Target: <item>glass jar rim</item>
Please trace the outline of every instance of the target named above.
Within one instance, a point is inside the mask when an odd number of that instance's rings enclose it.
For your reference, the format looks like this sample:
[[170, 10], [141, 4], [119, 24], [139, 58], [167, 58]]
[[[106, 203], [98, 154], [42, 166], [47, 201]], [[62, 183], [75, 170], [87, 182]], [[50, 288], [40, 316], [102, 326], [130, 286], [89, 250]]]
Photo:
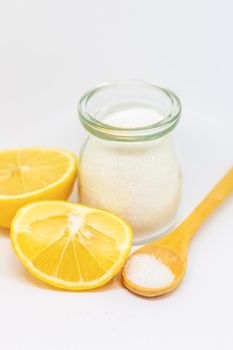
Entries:
[[[79, 100], [78, 109], [80, 120], [85, 129], [93, 135], [102, 139], [115, 141], [128, 142], [148, 141], [159, 138], [167, 134], [175, 128], [179, 120], [182, 108], [180, 100], [176, 94], [171, 90], [162, 86], [150, 82], [142, 81], [114, 81], [110, 82], [106, 82], [95, 87], [87, 91]], [[170, 113], [163, 119], [155, 123], [133, 128], [129, 127], [120, 127], [105, 123], [96, 118], [88, 112], [88, 102], [95, 94], [106, 89], [114, 87], [127, 87], [127, 86], [153, 88], [163, 93], [169, 100], [171, 104]]]

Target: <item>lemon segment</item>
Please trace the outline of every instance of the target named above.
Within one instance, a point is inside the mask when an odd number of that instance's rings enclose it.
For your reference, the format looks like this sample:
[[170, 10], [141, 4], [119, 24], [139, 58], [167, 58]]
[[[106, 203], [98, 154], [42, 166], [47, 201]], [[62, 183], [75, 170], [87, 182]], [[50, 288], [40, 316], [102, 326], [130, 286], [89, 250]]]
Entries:
[[19, 208], [28, 203], [37, 200], [44, 200], [51, 199], [58, 200], [67, 199], [71, 192], [73, 187], [77, 172], [77, 158], [71, 153], [55, 149], [37, 148], [28, 149], [20, 149], [0, 151], [0, 226], [9, 227], [12, 219]]
[[132, 230], [128, 224], [122, 219], [111, 213], [95, 208], [88, 207], [83, 205], [61, 201], [43, 201], [29, 204], [20, 209], [17, 213], [12, 223], [11, 230], [11, 239], [12, 245], [17, 255], [21, 261], [32, 274], [47, 283], [60, 288], [74, 290], [86, 290], [98, 287], [104, 284], [112, 278], [121, 268], [129, 255], [132, 243]]

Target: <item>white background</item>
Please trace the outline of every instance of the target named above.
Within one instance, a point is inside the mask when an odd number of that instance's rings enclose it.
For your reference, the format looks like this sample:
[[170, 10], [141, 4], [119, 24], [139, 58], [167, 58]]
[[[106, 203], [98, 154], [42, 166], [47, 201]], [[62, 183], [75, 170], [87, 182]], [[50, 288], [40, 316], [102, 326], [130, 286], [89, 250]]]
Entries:
[[[232, 108], [233, 52], [232, 46], [233, 20], [232, 0], [182, 0], [73, 0], [62, 1], [56, 0], [0, 0], [0, 147], [5, 148], [37, 145], [60, 147], [78, 152], [84, 135], [77, 117], [76, 106], [79, 97], [87, 89], [100, 82], [117, 79], [145, 79], [170, 87], [179, 95], [183, 104], [183, 112], [177, 135], [179, 140], [184, 180], [183, 203], [180, 220], [185, 217], [232, 164], [233, 144], [232, 138], [233, 124]], [[152, 300], [140, 298], [123, 289], [118, 278], [101, 290], [78, 293], [55, 290], [31, 277], [14, 255], [9, 242], [9, 233], [5, 230], [0, 230], [0, 348], [5, 350], [128, 349], [199, 349], [224, 350], [233, 348], [232, 320], [233, 306], [233, 280], [232, 276], [233, 258], [233, 202], [231, 197], [205, 224], [194, 239], [190, 249], [188, 270], [182, 285], [172, 294]]]

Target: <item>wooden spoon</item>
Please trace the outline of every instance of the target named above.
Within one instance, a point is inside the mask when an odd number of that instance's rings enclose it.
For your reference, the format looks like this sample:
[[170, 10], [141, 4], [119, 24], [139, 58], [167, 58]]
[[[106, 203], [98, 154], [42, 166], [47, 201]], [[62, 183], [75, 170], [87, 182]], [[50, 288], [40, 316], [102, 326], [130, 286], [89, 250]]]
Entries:
[[[122, 270], [122, 276], [124, 285], [131, 291], [142, 296], [151, 297], [158, 296], [170, 292], [178, 286], [182, 279], [186, 270], [187, 260], [187, 250], [192, 237], [199, 227], [212, 212], [215, 208], [219, 206], [229, 194], [233, 192], [233, 167], [228, 172], [222, 179], [203, 200], [196, 208], [186, 220], [173, 231], [159, 240], [146, 245], [134, 252], [128, 259]], [[129, 259], [134, 255], [140, 253], [152, 254], [170, 268], [175, 276], [173, 282], [166, 286], [161, 288], [146, 288], [133, 283], [132, 281], [128, 279], [126, 271], [126, 265]]]

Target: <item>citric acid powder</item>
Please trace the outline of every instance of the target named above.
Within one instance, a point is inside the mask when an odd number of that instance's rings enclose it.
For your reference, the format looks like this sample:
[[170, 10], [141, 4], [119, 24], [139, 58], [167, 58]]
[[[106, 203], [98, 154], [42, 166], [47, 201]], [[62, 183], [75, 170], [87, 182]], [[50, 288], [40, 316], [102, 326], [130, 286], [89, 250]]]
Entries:
[[175, 277], [173, 273], [168, 266], [164, 264], [161, 260], [157, 258], [152, 254], [146, 254], [137, 254], [133, 255], [128, 261], [126, 265], [126, 270], [127, 278], [132, 282], [137, 285], [147, 288], [161, 288], [166, 286], [173, 282]]
[[[93, 136], [89, 137], [81, 155], [79, 173], [79, 187], [80, 201], [85, 204], [111, 211], [126, 220], [132, 227], [134, 231], [134, 242], [141, 242], [146, 238], [158, 235], [167, 230], [173, 224], [179, 203], [181, 184], [179, 165], [177, 161], [171, 137], [167, 136], [148, 142], [115, 142], [103, 140]], [[100, 119], [104, 122], [113, 126], [130, 127], [130, 128], [153, 124], [161, 120], [162, 116], [154, 110], [143, 108], [113, 111]]]

